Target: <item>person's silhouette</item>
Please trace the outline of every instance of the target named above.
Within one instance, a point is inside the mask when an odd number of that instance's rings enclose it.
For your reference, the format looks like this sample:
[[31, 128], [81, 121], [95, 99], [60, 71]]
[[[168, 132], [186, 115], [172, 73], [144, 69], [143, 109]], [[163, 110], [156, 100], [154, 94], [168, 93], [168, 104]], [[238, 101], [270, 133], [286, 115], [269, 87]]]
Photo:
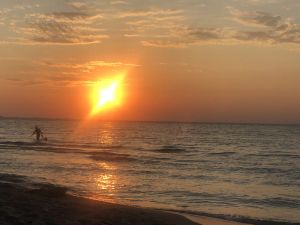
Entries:
[[43, 133], [40, 128], [39, 128], [36, 124], [35, 129], [32, 134], [32, 135], [36, 135], [36, 140], [39, 141], [40, 141], [41, 136], [43, 139]]

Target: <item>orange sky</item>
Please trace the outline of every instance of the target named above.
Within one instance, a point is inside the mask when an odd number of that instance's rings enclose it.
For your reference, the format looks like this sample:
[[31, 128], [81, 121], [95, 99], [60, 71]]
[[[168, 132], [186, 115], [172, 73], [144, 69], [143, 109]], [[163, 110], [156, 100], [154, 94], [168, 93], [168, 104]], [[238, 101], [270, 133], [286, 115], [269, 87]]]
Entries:
[[91, 110], [89, 95], [93, 83], [104, 77], [112, 77], [122, 73], [127, 73], [123, 84], [124, 98], [120, 106], [98, 115], [98, 118], [124, 120], [146, 120], [218, 122], [300, 123], [300, 18], [299, 13], [300, 5], [297, 1], [286, 0], [284, 4], [280, 1], [252, 0], [227, 0], [220, 2], [201, 0], [174, 1], [168, 4], [161, 1], [139, 1], [135, 0], [117, 1], [64, 1], [60, 0], [48, 1], [27, 0], [23, 5], [16, 1], [3, 0], [0, 4], [0, 115], [7, 116], [65, 118], [85, 118]]

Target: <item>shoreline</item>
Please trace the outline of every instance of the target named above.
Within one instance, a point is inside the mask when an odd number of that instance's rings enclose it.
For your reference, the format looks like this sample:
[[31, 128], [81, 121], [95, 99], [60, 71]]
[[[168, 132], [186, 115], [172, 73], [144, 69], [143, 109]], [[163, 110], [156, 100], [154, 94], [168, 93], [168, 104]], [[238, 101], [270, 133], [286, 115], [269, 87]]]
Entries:
[[194, 222], [181, 215], [154, 209], [148, 209], [139, 207], [122, 205], [98, 201], [66, 194], [67, 189], [63, 187], [59, 187], [51, 184], [42, 184], [38, 187], [27, 188], [23, 186], [5, 181], [0, 183], [0, 225], [31, 224], [64, 225], [141, 225], [200, 225]]
[[234, 221], [226, 220], [218, 218], [211, 217], [205, 216], [199, 216], [183, 213], [179, 213], [179, 215], [183, 215], [186, 218], [192, 221], [198, 223], [196, 224], [209, 225], [252, 225], [254, 224], [247, 223], [243, 223]]
[[128, 205], [123, 205], [115, 203], [110, 203], [78, 196], [67, 193], [68, 189], [63, 187], [52, 184], [26, 182], [27, 178], [22, 176], [7, 174], [0, 174], [0, 224], [4, 225], [23, 224], [40, 224], [46, 221], [48, 225], [73, 224], [84, 225], [82, 224], [125, 225], [159, 225], [232, 225], [269, 225], [273, 224], [278, 225], [290, 225], [295, 223], [268, 221], [245, 218], [227, 218], [222, 215], [216, 215], [204, 213], [200, 215], [177, 210], [172, 210], [158, 209]]

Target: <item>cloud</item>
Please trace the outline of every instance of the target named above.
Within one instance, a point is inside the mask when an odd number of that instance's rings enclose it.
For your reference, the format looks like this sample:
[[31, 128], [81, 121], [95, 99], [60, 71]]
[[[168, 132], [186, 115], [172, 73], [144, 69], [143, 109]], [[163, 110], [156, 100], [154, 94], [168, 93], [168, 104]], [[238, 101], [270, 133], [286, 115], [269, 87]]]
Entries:
[[186, 28], [185, 33], [191, 37], [194, 37], [195, 39], [204, 41], [209, 40], [217, 40], [227, 38], [228, 34], [228, 29], [222, 28], [211, 28], [200, 27], [196, 28]]
[[[182, 22], [185, 18], [182, 9], [174, 9], [155, 7], [133, 10], [116, 8], [113, 6], [128, 3], [128, 1], [115, 1], [111, 0], [104, 3], [81, 1], [68, 1], [65, 6], [65, 11], [41, 12], [41, 8], [33, 10], [33, 9], [22, 10], [22, 15], [14, 14], [10, 21], [9, 32], [6, 33], [7, 37], [1, 37], [0, 44], [43, 45], [41, 44], [54, 45], [74, 45], [100, 43], [104, 40], [110, 38], [110, 34], [114, 34], [117, 28], [123, 37], [128, 39], [133, 38], [140, 38], [144, 37], [153, 38], [168, 36], [171, 28]], [[100, 11], [100, 6], [104, 7]]]
[[[246, 0], [248, 3], [253, 4], [269, 4], [278, 3], [278, 0]], [[244, 0], [243, 0], [243, 4], [244, 2]]]
[[233, 17], [233, 19], [246, 26], [245, 28], [229, 27], [209, 27], [177, 26], [176, 28], [172, 28], [170, 34], [167, 38], [155, 38], [141, 41], [142, 45], [150, 47], [176, 47], [180, 48], [192, 45], [223, 44], [239, 44], [243, 43], [272, 44], [300, 44], [300, 24], [295, 23], [290, 19], [283, 20], [280, 16], [276, 16], [263, 12], [243, 12], [229, 7], [230, 12]]
[[88, 10], [89, 8], [87, 4], [85, 2], [81, 1], [76, 1], [74, 2], [69, 2], [69, 5], [76, 10]]
[[[142, 66], [137, 64], [115, 61], [94, 60], [83, 62], [70, 61], [62, 62], [57, 62], [56, 60], [52, 59], [33, 60], [21, 58], [0, 58], [1, 66], [2, 75], [0, 79], [4, 79], [18, 85], [37, 85], [44, 84], [56, 86], [84, 86], [93, 84], [96, 81], [102, 76], [107, 74], [111, 74], [112, 71], [116, 72], [117, 71], [122, 72], [132, 68]], [[22, 71], [18, 70], [19, 67], [25, 68]], [[11, 65], [18, 65], [13, 67], [12, 70]]]
[[174, 9], [167, 9], [155, 8], [151, 8], [153, 9], [141, 10], [134, 10], [125, 12], [121, 12], [119, 16], [119, 17], [123, 18], [128, 17], [139, 17], [156, 16], [162, 16], [173, 15], [178, 14], [182, 12], [182, 10]]
[[94, 61], [90, 61], [82, 63], [76, 63], [72, 62], [66, 63], [57, 63], [50, 61], [37, 61], [36, 63], [40, 65], [51, 67], [59, 68], [63, 68], [68, 69], [66, 68], [77, 69], [92, 70], [103, 67], [110, 67], [114, 68], [119, 67], [137, 67], [141, 65], [131, 63], [115, 62], [111, 62], [96, 60], [92, 60]]
[[167, 48], [183, 48], [187, 47], [188, 43], [182, 41], [170, 40], [147, 40], [149, 41], [143, 40], [145, 41], [141, 41], [141, 44], [146, 47], [150, 47]]
[[275, 16], [268, 13], [262, 12], [243, 12], [229, 7], [229, 9], [232, 15], [235, 20], [245, 25], [257, 26], [262, 28], [255, 30], [237, 31], [234, 37], [239, 40], [248, 41], [266, 41], [270, 43], [285, 43], [300, 44], [300, 24], [295, 23], [290, 19], [283, 20], [280, 16]]
[[[8, 25], [4, 36], [1, 38], [0, 43], [32, 44], [65, 45], [71, 45], [100, 43], [114, 35], [118, 38], [120, 33], [127, 41], [137, 41], [144, 46], [151, 47], [183, 47], [194, 45], [248, 43], [271, 44], [300, 44], [299, 38], [300, 34], [300, 25], [291, 19], [285, 19], [278, 15], [274, 15], [268, 12], [258, 11], [244, 11], [231, 7], [227, 7], [231, 20], [238, 22], [229, 27], [223, 27], [220, 25], [213, 25], [213, 21], [207, 26], [197, 24], [202, 24], [204, 20], [198, 21], [194, 14], [190, 16], [184, 9], [159, 7], [140, 8], [132, 9], [129, 1], [125, 0], [111, 0], [100, 3], [95, 1], [67, 1], [63, 11], [46, 12], [40, 13], [41, 7], [30, 9], [18, 10], [23, 12], [22, 16], [14, 12], [10, 21], [4, 20], [5, 14], [4, 9], [0, 9], [0, 25], [4, 23]], [[255, 4], [272, 0], [246, 0]], [[122, 5], [127, 4], [126, 6], [117, 7], [114, 5]], [[138, 6], [145, 7], [145, 3]]]
[[100, 43], [103, 39], [108, 38], [109, 35], [103, 34], [103, 29], [97, 28], [94, 24], [97, 20], [102, 18], [102, 15], [98, 14], [88, 14], [84, 12], [55, 12], [46, 14], [36, 13], [28, 14], [25, 18], [25, 23], [18, 23], [15, 30], [18, 34], [22, 36], [20, 43], [27, 44], [83, 44]]
[[36, 17], [40, 19], [46, 20], [50, 20], [58, 22], [66, 22], [78, 24], [90, 24], [94, 22], [95, 20], [103, 18], [104, 17], [100, 14], [91, 14], [84, 12], [80, 12], [70, 11], [68, 12], [57, 12], [46, 14], [33, 14], [33, 17]]
[[253, 12], [246, 12], [242, 11], [229, 7], [229, 10], [234, 19], [235, 20], [245, 25], [254, 26], [255, 26], [276, 27], [281, 21], [281, 17], [279, 16], [274, 16], [268, 13], [264, 12], [257, 11]]
[[192, 45], [199, 45], [218, 44], [222, 44], [225, 40], [227, 41], [231, 40], [234, 32], [232, 29], [226, 28], [201, 27], [200, 27], [180, 26], [182, 27], [177, 27], [171, 30], [171, 36], [167, 38], [158, 38], [150, 40], [145, 40], [141, 42], [143, 46], [156, 47], [181, 48], [183, 48]]
[[123, 0], [118, 0], [114, 1], [111, 1], [110, 4], [115, 5], [121, 5], [128, 4], [128, 2]]
[[11, 9], [5, 8], [1, 9], [0, 10], [0, 25], [4, 25], [6, 22], [8, 13], [12, 10]]
[[154, 38], [158, 37], [169, 36], [171, 32], [170, 30], [174, 27], [183, 22], [185, 18], [182, 10], [174, 9], [149, 8], [151, 9], [136, 10], [123, 12], [121, 12], [118, 17], [124, 20], [126, 27], [124, 30], [125, 32], [124, 36], [128, 38], [133, 37], [143, 37]]
[[[56, 61], [48, 60], [41, 60], [33, 62], [38, 66], [41, 66], [46, 71], [52, 71], [55, 75], [51, 74], [48, 79], [56, 81], [65, 81], [88, 82], [93, 82], [94, 78], [98, 78], [99, 74], [105, 74], [112, 71], [123, 71], [133, 67], [139, 67], [140, 65], [132, 63], [117, 62], [113, 62], [98, 60], [94, 60], [80, 63], [78, 62], [73, 62], [57, 63]], [[89, 78], [87, 81], [87, 76]]]
[[5, 24], [4, 21], [3, 17], [1, 15], [1, 11], [0, 13], [0, 25], [4, 25]]

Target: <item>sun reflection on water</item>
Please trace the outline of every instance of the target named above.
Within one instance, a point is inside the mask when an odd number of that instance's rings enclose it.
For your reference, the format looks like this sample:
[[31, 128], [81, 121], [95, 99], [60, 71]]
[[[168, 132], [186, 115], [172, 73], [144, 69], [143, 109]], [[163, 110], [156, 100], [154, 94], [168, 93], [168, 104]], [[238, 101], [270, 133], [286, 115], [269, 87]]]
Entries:
[[103, 168], [107, 170], [116, 170], [116, 167], [114, 165], [104, 162], [100, 162], [98, 163], [99, 167]]
[[114, 172], [117, 168], [113, 165], [106, 162], [100, 162], [97, 164], [103, 171], [100, 173], [98, 173], [94, 175], [94, 184], [99, 194], [98, 196], [94, 196], [94, 198], [98, 199], [102, 199], [104, 195], [110, 199], [105, 199], [114, 202], [114, 197], [116, 193], [117, 177]]
[[106, 190], [109, 191], [113, 196], [113, 192], [115, 189], [115, 183], [114, 176], [111, 174], [102, 174], [95, 178], [96, 184], [98, 188], [102, 190]]
[[99, 131], [98, 135], [97, 140], [100, 144], [109, 146], [113, 144], [114, 143], [113, 126], [111, 123], [106, 123], [102, 129], [100, 130]]

